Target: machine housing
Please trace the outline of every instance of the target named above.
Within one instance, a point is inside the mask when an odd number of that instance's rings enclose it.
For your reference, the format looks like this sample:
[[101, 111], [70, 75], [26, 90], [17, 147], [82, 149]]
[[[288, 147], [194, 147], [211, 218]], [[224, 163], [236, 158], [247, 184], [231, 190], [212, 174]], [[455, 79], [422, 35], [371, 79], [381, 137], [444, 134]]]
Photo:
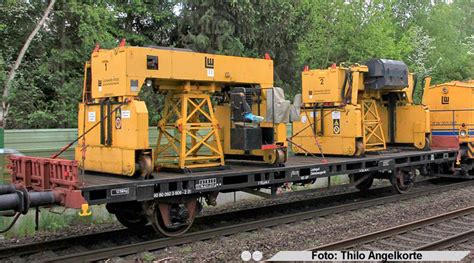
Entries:
[[468, 166], [463, 171], [468, 171], [474, 169], [474, 105], [473, 101], [474, 89], [474, 80], [466, 81], [454, 81], [430, 86], [431, 78], [425, 78], [425, 84], [423, 92], [423, 103], [430, 108], [432, 137], [432, 147], [437, 148], [452, 148], [456, 149], [460, 148], [462, 154], [459, 156], [457, 164]]

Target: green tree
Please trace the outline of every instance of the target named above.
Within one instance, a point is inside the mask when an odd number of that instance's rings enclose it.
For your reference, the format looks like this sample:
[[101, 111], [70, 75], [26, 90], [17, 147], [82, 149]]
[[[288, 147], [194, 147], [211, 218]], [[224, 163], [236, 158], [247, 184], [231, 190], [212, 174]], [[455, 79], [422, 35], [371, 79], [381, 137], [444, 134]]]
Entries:
[[[84, 62], [88, 60], [93, 49], [98, 42], [102, 48], [112, 48], [118, 45], [121, 38], [127, 38], [132, 45], [168, 45], [170, 40], [169, 35], [173, 27], [175, 16], [172, 10], [173, 3], [166, 1], [153, 1], [149, 2], [137, 1], [128, 2], [98, 1], [58, 0], [54, 10], [46, 26], [47, 30], [40, 32], [27, 52], [13, 84], [9, 99], [12, 103], [8, 128], [34, 128], [75, 127], [77, 123], [77, 104], [81, 98], [82, 81]], [[3, 40], [0, 45], [3, 64], [1, 77], [7, 72], [22, 43], [37, 20], [48, 1], [30, 1], [12, 0], [0, 6], [2, 12], [0, 16], [0, 36]]]
[[242, 56], [263, 57], [266, 52], [274, 59], [276, 84], [294, 92], [298, 89], [295, 81], [299, 68], [296, 62], [297, 45], [302, 35], [306, 32], [308, 23], [307, 14], [307, 5], [301, 1], [280, 0], [270, 1], [224, 1], [202, 0], [190, 0], [183, 3], [181, 7], [181, 17], [178, 29], [179, 46], [203, 52]]
[[458, 0], [451, 4], [447, 4], [442, 2], [435, 5], [426, 20], [422, 21], [421, 25], [429, 36], [433, 38], [433, 43], [434, 49], [428, 61], [428, 67], [434, 67], [432, 74], [434, 83], [439, 83], [451, 80], [462, 80], [474, 78], [474, 56], [470, 51], [469, 42], [474, 34], [474, 26], [472, 20], [472, 12], [474, 5], [472, 1]]
[[[411, 70], [419, 75], [432, 74], [434, 83], [473, 78], [474, 34], [472, 19], [473, 2], [469, 0], [456, 0], [451, 3], [430, 0], [412, 1], [373, 0], [369, 1], [335, 0], [274, 0], [270, 1], [242, 0], [219, 1], [211, 0], [136, 0], [124, 1], [102, 0], [58, 0], [44, 27], [33, 40], [27, 51], [14, 79], [8, 99], [11, 103], [10, 118], [7, 124], [9, 128], [34, 128], [75, 127], [77, 123], [77, 104], [81, 98], [83, 67], [97, 43], [103, 48], [116, 48], [121, 38], [127, 38], [127, 44], [141, 46], [153, 45], [189, 48], [198, 51], [222, 54], [255, 57], [262, 57], [268, 52], [274, 61], [275, 71], [275, 85], [283, 87], [289, 96], [300, 91], [300, 73], [304, 65], [325, 69], [332, 63], [358, 63], [374, 57], [392, 58], [405, 61]], [[26, 39], [48, 4], [48, 0], [4, 0], [0, 4], [0, 81], [4, 81]], [[152, 124], [159, 118], [161, 99], [150, 90], [144, 89], [141, 96], [147, 103]]]
[[180, 8], [181, 18], [178, 27], [178, 37], [179, 45], [197, 51], [211, 53], [238, 55], [243, 55], [244, 47], [237, 31], [238, 23], [237, 19], [239, 13], [243, 14], [242, 10], [247, 10], [251, 7], [249, 2], [239, 3], [235, 1], [192, 0], [188, 0], [183, 2]]
[[356, 1], [347, 2], [343, 1], [328, 1], [320, 0], [318, 1], [310, 1], [312, 6], [311, 10], [312, 24], [308, 30], [309, 32], [300, 43], [299, 48], [299, 58], [300, 62], [318, 68], [325, 68], [331, 63], [338, 64], [342, 62], [351, 63], [362, 62], [368, 59], [379, 57], [395, 59], [401, 59], [403, 53], [406, 53], [409, 45], [405, 39], [398, 34], [397, 25], [393, 14], [392, 7], [389, 3], [382, 5], [378, 2]]

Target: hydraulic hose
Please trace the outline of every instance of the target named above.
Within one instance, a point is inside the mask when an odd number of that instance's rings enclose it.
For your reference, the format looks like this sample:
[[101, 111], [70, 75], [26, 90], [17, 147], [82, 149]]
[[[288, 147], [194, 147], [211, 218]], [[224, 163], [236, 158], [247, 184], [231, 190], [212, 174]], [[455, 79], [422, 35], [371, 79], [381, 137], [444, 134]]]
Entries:
[[19, 217], [20, 217], [21, 213], [16, 213], [15, 217], [14, 218], [10, 224], [5, 229], [1, 229], [0, 232], [0, 233], [4, 233], [10, 230], [15, 224]]
[[345, 75], [344, 80], [341, 91], [341, 97], [344, 103], [345, 103], [346, 90], [346, 86], [348, 78], [350, 73], [350, 69], [346, 69], [345, 71]]
[[418, 82], [418, 79], [416, 75], [413, 75], [414, 85], [413, 83], [413, 88], [411, 96], [412, 96], [412, 101], [415, 102], [415, 97], [416, 91], [418, 84], [417, 86]]

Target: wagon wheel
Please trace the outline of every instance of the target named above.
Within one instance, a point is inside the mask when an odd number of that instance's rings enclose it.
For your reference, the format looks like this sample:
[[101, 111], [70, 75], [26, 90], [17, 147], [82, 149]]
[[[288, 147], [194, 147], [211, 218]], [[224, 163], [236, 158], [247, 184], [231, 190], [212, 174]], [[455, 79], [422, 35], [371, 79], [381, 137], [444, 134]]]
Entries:
[[274, 165], [281, 165], [285, 163], [287, 158], [286, 152], [282, 149], [276, 149], [269, 153], [263, 155], [264, 161], [266, 163]]
[[149, 217], [150, 221], [155, 231], [169, 237], [179, 236], [185, 233], [189, 230], [193, 223], [195, 218], [198, 213], [200, 207], [200, 203], [195, 198], [181, 204], [161, 203], [157, 203], [154, 207], [153, 213]]
[[403, 171], [399, 169], [393, 174], [392, 174], [390, 179], [392, 186], [397, 193], [402, 194], [408, 192], [408, 191], [414, 183], [414, 178], [415, 176], [413, 172], [409, 172]]
[[[373, 176], [369, 176], [368, 178], [361, 182], [356, 185], [355, 187], [359, 190], [363, 192], [369, 190], [373, 183], [374, 179], [374, 177]], [[363, 177], [367, 175], [369, 173], [355, 173], [357, 174], [352, 174], [349, 176], [353, 177], [353, 182], [355, 182], [359, 180]]]
[[115, 214], [116, 217], [119, 222], [126, 227], [133, 230], [137, 230], [143, 228], [147, 223], [148, 225], [148, 219], [142, 214], [127, 210], [118, 210]]

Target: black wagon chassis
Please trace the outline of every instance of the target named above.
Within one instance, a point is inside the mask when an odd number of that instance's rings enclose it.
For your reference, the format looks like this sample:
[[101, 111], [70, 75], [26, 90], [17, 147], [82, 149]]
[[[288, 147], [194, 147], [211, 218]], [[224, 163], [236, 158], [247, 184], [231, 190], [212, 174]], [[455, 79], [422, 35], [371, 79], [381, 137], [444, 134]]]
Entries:
[[371, 172], [376, 172], [389, 180], [390, 175], [400, 170], [424, 169], [428, 167], [435, 167], [455, 162], [457, 151], [453, 150], [442, 150], [420, 151], [401, 151], [384, 153], [355, 158], [347, 157], [333, 157], [327, 158], [327, 162], [322, 162], [320, 158], [301, 156], [290, 156], [285, 167], [262, 167], [261, 163], [242, 162], [230, 164], [230, 169], [215, 171], [200, 172], [188, 174], [164, 172], [154, 174], [154, 179], [143, 180], [100, 174], [86, 173], [83, 178], [84, 186], [80, 189], [85, 200], [91, 205], [132, 201], [142, 201], [174, 198], [192, 195], [198, 195], [210, 192], [225, 192], [236, 191], [248, 188], [254, 189], [263, 188], [275, 188], [287, 182], [308, 182], [316, 179], [344, 174], [357, 174]]

